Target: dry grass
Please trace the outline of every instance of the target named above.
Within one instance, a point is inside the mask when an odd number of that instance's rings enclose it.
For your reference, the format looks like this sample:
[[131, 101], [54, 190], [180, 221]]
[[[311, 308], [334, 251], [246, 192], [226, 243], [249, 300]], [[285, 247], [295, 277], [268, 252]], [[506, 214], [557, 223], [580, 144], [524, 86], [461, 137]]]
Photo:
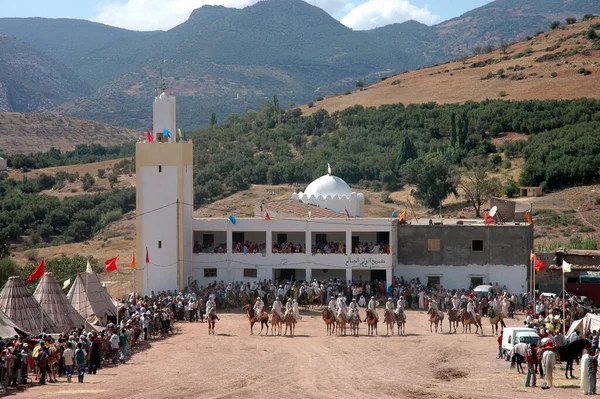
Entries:
[[[459, 61], [413, 71], [389, 77], [384, 81], [372, 85], [361, 91], [356, 91], [349, 95], [328, 96], [324, 101], [315, 102], [314, 108], [301, 107], [303, 114], [308, 115], [320, 109], [326, 109], [329, 113], [359, 104], [366, 107], [397, 103], [405, 104], [435, 102], [439, 104], [502, 98], [510, 100], [547, 99], [572, 99], [584, 97], [600, 98], [600, 51], [591, 49], [591, 42], [581, 36], [567, 39], [572, 34], [587, 32], [589, 26], [599, 22], [595, 20], [567, 26], [564, 30], [556, 30], [510, 46], [505, 55], [499, 49], [491, 53], [472, 57], [463, 63]], [[569, 51], [581, 47], [590, 51], [589, 57], [579, 54], [552, 61], [534, 62], [537, 57], [565, 50]], [[510, 59], [480, 68], [470, 68], [471, 63], [492, 59], [501, 60], [504, 56]], [[500, 68], [505, 70], [506, 78], [480, 79], [490, 73], [495, 74]], [[513, 59], [516, 54], [523, 53], [530, 48], [534, 52], [529, 56]], [[593, 72], [588, 76], [578, 75], [577, 70], [582, 67]], [[524, 74], [525, 80], [511, 80], [512, 75]], [[514, 72], [507, 69], [517, 65], [526, 69]], [[551, 50], [560, 40], [564, 40], [557, 49]], [[550, 77], [553, 72], [557, 72], [557, 78]], [[506, 96], [501, 96], [500, 92], [505, 92]]]
[[451, 367], [446, 367], [442, 368], [439, 368], [434, 371], [434, 378], [444, 381], [448, 381], [461, 378], [464, 378], [468, 376], [468, 372], [457, 368]]

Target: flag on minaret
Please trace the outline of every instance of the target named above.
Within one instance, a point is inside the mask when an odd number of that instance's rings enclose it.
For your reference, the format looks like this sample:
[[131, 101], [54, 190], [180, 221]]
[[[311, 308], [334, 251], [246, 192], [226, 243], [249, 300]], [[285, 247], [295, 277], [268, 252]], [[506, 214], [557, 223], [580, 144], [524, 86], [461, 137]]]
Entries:
[[399, 221], [403, 221], [405, 219], [406, 215], [406, 209], [404, 210], [400, 213], [398, 217]]
[[132, 259], [130, 263], [130, 267], [131, 269], [135, 269], [136, 263], [135, 254], [133, 254]]
[[347, 207], [345, 207], [345, 213], [348, 219], [352, 218], [351, 217], [348, 210], [347, 211]]
[[265, 220], [271, 220], [271, 218], [269, 214], [268, 213], [267, 211], [265, 215]]
[[525, 214], [525, 218], [529, 226], [530, 225], [533, 223], [533, 222], [529, 213], [527, 211]]
[[26, 282], [28, 284], [31, 282], [44, 276], [45, 268], [45, 262], [43, 258], [41, 261], [33, 272], [31, 273]]
[[115, 257], [105, 261], [105, 263], [106, 271], [109, 272], [117, 271], [118, 270], [117, 265], [117, 261], [118, 257]]
[[547, 263], [541, 260], [536, 256], [534, 255], [535, 260], [534, 261], [534, 266], [537, 271], [543, 271]]
[[148, 248], [146, 246], [146, 263], [150, 263]]
[[331, 167], [329, 163], [327, 164], [328, 166], [328, 174], [331, 175], [332, 173]]
[[147, 130], [147, 141], [150, 143], [154, 142], [153, 141], [153, 137], [150, 131], [151, 130]]
[[164, 130], [163, 134], [165, 138], [166, 137], [169, 138], [171, 137], [170, 132], [169, 130], [165, 129]]

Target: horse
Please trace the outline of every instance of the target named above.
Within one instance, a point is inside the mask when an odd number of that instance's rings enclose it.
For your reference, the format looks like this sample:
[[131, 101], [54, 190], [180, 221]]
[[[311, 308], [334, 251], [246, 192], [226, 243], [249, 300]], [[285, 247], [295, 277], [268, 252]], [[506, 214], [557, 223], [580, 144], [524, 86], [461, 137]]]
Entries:
[[345, 337], [347, 330], [347, 326], [346, 326], [348, 321], [347, 316], [343, 313], [339, 313], [341, 314], [337, 317], [338, 329], [337, 328], [338, 335], [342, 335], [342, 333]]
[[359, 316], [358, 311], [354, 312], [351, 312], [349, 317], [348, 319], [348, 323], [350, 326], [351, 331], [351, 335], [358, 336], [359, 334], [359, 325], [361, 321]]
[[393, 336], [393, 329], [394, 325], [396, 322], [394, 314], [391, 310], [387, 309], [386, 308], [384, 315], [384, 321], [386, 325], [386, 336], [389, 335], [389, 331], [391, 330]]
[[490, 308], [489, 311], [489, 321], [492, 326], [492, 332], [494, 335], [494, 326], [495, 328], [495, 334], [499, 333], [498, 332], [498, 324], [499, 322], [504, 329], [506, 326], [503, 320], [503, 317], [501, 313], [495, 314], [494, 308]]
[[373, 311], [371, 309], [367, 309], [366, 312], [366, 319], [368, 327], [368, 335], [373, 335], [373, 331], [377, 336], [377, 327], [378, 319], [375, 315]]
[[228, 291], [226, 295], [225, 296], [225, 304], [228, 311], [231, 309], [235, 307], [236, 300], [235, 295], [233, 292], [234, 291]]
[[590, 346], [589, 342], [585, 339], [580, 339], [575, 341], [564, 346], [558, 347], [555, 348], [558, 353], [560, 361], [566, 363], [565, 372], [565, 378], [569, 378], [567, 374], [570, 369], [570, 377], [575, 378], [573, 375], [573, 361], [581, 355], [584, 349], [588, 349]]
[[293, 316], [292, 314], [287, 314], [284, 318], [283, 322], [285, 323], [285, 328], [284, 337], [287, 333], [288, 327], [290, 328], [290, 336], [294, 337], [295, 325], [297, 322]]
[[219, 320], [219, 319], [214, 310], [213, 308], [208, 314], [207, 317], [208, 326], [209, 330], [209, 336], [210, 334], [214, 335], [216, 333], [214, 332], [215, 326], [215, 320]]
[[239, 301], [240, 305], [244, 306], [250, 303], [251, 303], [250, 300], [249, 295], [244, 291], [243, 291], [239, 293]]
[[437, 334], [438, 330], [438, 324], [442, 333], [443, 331], [443, 326], [444, 314], [438, 310], [433, 308], [429, 308], [428, 312], [427, 310], [427, 315], [429, 315], [430, 327], [430, 332], [434, 332], [432, 327], [434, 323], [435, 325], [435, 331]]
[[332, 335], [335, 333], [336, 327], [336, 319], [334, 314], [333, 314], [329, 308], [322, 310], [322, 317], [325, 323], [326, 323], [327, 331], [327, 335]]
[[525, 356], [528, 346], [526, 343], [520, 343], [515, 345], [514, 345], [512, 349], [509, 354], [509, 358], [511, 359], [511, 363], [510, 368], [512, 369], [516, 367], [518, 373], [524, 373], [522, 364], [525, 360]]
[[552, 387], [553, 383], [553, 371], [556, 361], [556, 353], [552, 350], [547, 350], [543, 352], [542, 358], [543, 368], [545, 371], [544, 385], [549, 386], [547, 387]]
[[452, 327], [454, 327], [454, 332], [456, 333], [460, 318], [459, 315], [458, 311], [452, 307], [448, 310], [449, 331], [452, 332]]
[[398, 334], [398, 335], [402, 335], [406, 332], [405, 331], [406, 313], [402, 310], [397, 313], [394, 313], [396, 324], [397, 322]]
[[302, 293], [298, 298], [298, 304], [301, 306], [303, 306], [305, 311], [308, 311], [310, 307], [311, 302], [310, 304], [309, 294], [307, 290], [306, 290], [302, 292]]
[[463, 325], [463, 333], [466, 333], [467, 326], [469, 330], [469, 334], [471, 331], [471, 324], [475, 324], [476, 326], [476, 332], [474, 333], [478, 333], [480, 328], [481, 329], [481, 333], [483, 336], [483, 327], [481, 321], [481, 315], [476, 315], [476, 319], [474, 321], [473, 317], [470, 312], [467, 312], [466, 309], [461, 309], [461, 313], [460, 318]]
[[278, 335], [281, 335], [282, 323], [283, 325], [283, 320], [276, 312], [272, 311], [271, 314], [270, 318], [271, 328], [271, 334], [274, 336], [276, 328], [278, 331]]
[[268, 320], [269, 318], [267, 313], [263, 311], [259, 317], [257, 317], [254, 309], [250, 304], [246, 304], [242, 309], [242, 310], [246, 311], [248, 319], [250, 324], [251, 330], [251, 335], [253, 335], [253, 327], [256, 322], [261, 321], [261, 331], [259, 332], [259, 336], [262, 332], [264, 327], [266, 326], [267, 332], [268, 335], [269, 324], [268, 326]]

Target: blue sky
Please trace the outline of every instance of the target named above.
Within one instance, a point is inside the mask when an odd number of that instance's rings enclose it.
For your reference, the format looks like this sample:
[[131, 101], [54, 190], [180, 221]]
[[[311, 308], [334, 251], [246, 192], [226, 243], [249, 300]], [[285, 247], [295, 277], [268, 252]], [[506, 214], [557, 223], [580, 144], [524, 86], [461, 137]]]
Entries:
[[[90, 0], [0, 0], [0, 17], [28, 17], [35, 16], [55, 18], [62, 17], [86, 19], [136, 30], [168, 29], [186, 20], [192, 10], [205, 4], [219, 4], [229, 7], [241, 8], [256, 2], [257, 0]], [[346, 25], [356, 30], [367, 29], [412, 19], [431, 25], [457, 16], [465, 12], [490, 2], [492, 0], [308, 0], [308, 2], [322, 8]]]

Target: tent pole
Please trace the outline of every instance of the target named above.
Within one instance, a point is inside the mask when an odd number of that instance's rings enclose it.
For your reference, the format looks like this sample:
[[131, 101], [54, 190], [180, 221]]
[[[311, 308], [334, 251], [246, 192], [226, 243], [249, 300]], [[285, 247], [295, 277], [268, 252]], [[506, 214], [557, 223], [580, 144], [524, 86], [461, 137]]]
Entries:
[[563, 336], [566, 334], [565, 329], [566, 329], [565, 322], [566, 317], [565, 310], [565, 281], [564, 268], [562, 271], [562, 322], [563, 332]]

